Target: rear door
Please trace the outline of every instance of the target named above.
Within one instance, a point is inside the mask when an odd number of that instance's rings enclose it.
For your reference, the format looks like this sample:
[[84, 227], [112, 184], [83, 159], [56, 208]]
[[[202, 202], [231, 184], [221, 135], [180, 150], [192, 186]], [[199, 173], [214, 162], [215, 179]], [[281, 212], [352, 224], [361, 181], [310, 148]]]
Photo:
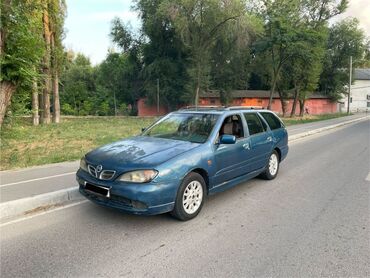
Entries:
[[260, 117], [256, 112], [248, 112], [243, 114], [247, 124], [249, 136], [248, 137], [250, 141], [250, 150], [249, 154], [250, 156], [248, 170], [249, 168], [249, 172], [257, 170], [262, 168], [266, 166], [270, 155], [272, 151], [273, 147], [273, 138], [271, 132], [264, 121]]
[[279, 119], [279, 118], [272, 113], [270, 112], [260, 112], [261, 115], [265, 120], [268, 124], [271, 130], [274, 142], [278, 147], [287, 145], [287, 132], [284, 125]]

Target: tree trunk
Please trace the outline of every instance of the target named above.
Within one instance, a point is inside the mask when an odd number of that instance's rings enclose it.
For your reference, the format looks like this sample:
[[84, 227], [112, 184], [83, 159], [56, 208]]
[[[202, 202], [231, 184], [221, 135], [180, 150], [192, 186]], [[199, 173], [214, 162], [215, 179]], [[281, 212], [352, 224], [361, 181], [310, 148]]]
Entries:
[[[14, 93], [16, 90], [17, 86], [11, 82], [5, 80], [1, 80], [3, 81], [0, 81], [0, 128], [3, 123], [3, 122], [7, 109], [11, 102], [11, 98]], [[4, 57], [3, 56], [5, 52], [7, 36], [8, 36], [8, 31], [5, 26], [2, 25], [0, 29], [0, 57]], [[3, 0], [1, 5], [2, 11], [0, 11], [4, 14], [8, 14], [11, 7], [11, 1], [9, 0]], [[2, 74], [0, 68], [0, 75]]]
[[305, 98], [304, 100], [299, 100], [300, 106], [300, 112], [299, 116], [302, 117], [304, 114]]
[[55, 72], [53, 78], [53, 122], [56, 123], [60, 123], [60, 107], [59, 90], [59, 81], [58, 74], [59, 73]]
[[33, 121], [33, 125], [35, 126], [39, 125], [39, 100], [37, 82], [35, 79], [33, 83], [32, 98], [32, 107]]
[[51, 62], [53, 76], [52, 77], [52, 82], [53, 102], [53, 122], [55, 123], [59, 123], [60, 121], [60, 109], [59, 88], [59, 84], [58, 67], [56, 53], [57, 53], [55, 43], [55, 35], [53, 32], [51, 35], [51, 46], [52, 60], [52, 64]]
[[195, 106], [198, 107], [199, 101], [199, 94], [200, 88], [199, 83], [196, 88], [195, 101]]
[[296, 112], [296, 106], [298, 99], [299, 95], [299, 91], [297, 87], [296, 87], [294, 91], [294, 97], [293, 101], [292, 108], [291, 112], [290, 117], [294, 117]]
[[275, 91], [277, 80], [277, 78], [274, 78], [270, 91], [269, 101], [267, 109], [270, 110], [271, 110], [273, 98], [273, 95]]
[[44, 124], [49, 124], [51, 121], [50, 102], [50, 92], [51, 82], [50, 75], [48, 75], [49, 71], [44, 71], [45, 77], [45, 82], [43, 90], [42, 99], [42, 104], [41, 123]]
[[278, 88], [278, 92], [281, 103], [282, 110], [283, 116], [284, 118], [286, 115], [286, 102], [285, 100], [283, 91], [280, 90], [280, 88]]
[[197, 70], [197, 82], [195, 96], [195, 107], [197, 108], [199, 104], [199, 90], [200, 92], [201, 77], [200, 66], [198, 63]]
[[2, 125], [5, 115], [6, 112], [11, 100], [11, 98], [16, 89], [16, 85], [8, 81], [1, 81], [0, 84], [0, 126]]
[[43, 99], [42, 104], [41, 123], [48, 124], [51, 122], [50, 103], [51, 78], [50, 68], [51, 44], [51, 35], [49, 23], [49, 17], [48, 12], [46, 7], [43, 14], [43, 27], [45, 46], [46, 49], [44, 57], [43, 73], [45, 79], [45, 83], [43, 87]]

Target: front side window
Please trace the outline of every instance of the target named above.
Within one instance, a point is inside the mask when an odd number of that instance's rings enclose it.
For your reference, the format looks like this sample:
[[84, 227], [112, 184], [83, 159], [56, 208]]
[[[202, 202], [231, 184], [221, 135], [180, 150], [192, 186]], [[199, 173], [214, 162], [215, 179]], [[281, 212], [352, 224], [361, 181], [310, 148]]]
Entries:
[[233, 135], [237, 138], [242, 138], [244, 135], [243, 127], [242, 123], [241, 118], [239, 115], [235, 114], [236, 115], [233, 115], [226, 117], [221, 127], [219, 132], [219, 136], [226, 135]]
[[183, 114], [172, 114], [166, 117], [162, 120], [158, 122], [148, 129], [144, 131], [142, 135], [146, 136], [186, 141], [197, 143], [204, 143], [208, 138], [213, 129], [216, 122], [218, 118], [218, 115], [212, 114], [191, 114], [185, 113]]
[[244, 113], [244, 116], [246, 120], [249, 131], [249, 134], [252, 135], [264, 132], [264, 129], [260, 119], [259, 118], [256, 113]]
[[279, 129], [279, 128], [283, 127], [281, 122], [274, 114], [267, 112], [259, 112], [269, 125], [271, 130]]

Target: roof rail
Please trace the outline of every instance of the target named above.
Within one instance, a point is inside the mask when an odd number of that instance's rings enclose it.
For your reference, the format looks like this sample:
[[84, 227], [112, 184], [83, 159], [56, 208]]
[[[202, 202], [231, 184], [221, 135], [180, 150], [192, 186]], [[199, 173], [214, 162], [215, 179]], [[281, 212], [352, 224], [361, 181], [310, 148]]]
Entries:
[[203, 106], [187, 106], [180, 109], [178, 110], [193, 110], [197, 111], [212, 110], [222, 111], [229, 110], [260, 110], [265, 109], [264, 107], [260, 106], [205, 106], [201, 105]]
[[231, 106], [226, 108], [228, 109], [226, 110], [245, 110], [264, 109], [264, 107], [260, 106]]
[[201, 105], [203, 106], [187, 106], [180, 109], [181, 110], [211, 110], [209, 109], [218, 110], [223, 110], [227, 107], [223, 106], [205, 106]]

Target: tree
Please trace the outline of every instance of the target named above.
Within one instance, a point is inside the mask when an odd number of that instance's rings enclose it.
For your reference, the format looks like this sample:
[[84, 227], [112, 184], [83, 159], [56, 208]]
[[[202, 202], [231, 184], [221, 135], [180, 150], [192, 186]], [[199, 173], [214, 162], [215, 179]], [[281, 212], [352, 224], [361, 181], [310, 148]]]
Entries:
[[60, 111], [59, 88], [59, 77], [62, 67], [64, 55], [64, 48], [62, 44], [62, 40], [64, 35], [64, 28], [63, 30], [65, 15], [66, 17], [66, 5], [65, 0], [51, 0], [50, 3], [50, 14], [51, 44], [51, 55], [52, 81], [53, 103], [53, 122], [58, 123], [60, 122]]
[[352, 56], [354, 66], [361, 62], [366, 52], [366, 43], [364, 33], [359, 27], [359, 23], [357, 19], [347, 19], [333, 25], [330, 29], [326, 49], [323, 68], [323, 72], [320, 77], [319, 88], [320, 91], [329, 96], [334, 100], [340, 99], [342, 95], [346, 93], [346, 87], [348, 84], [349, 77], [348, 65], [350, 56]]
[[121, 19], [115, 18], [112, 22], [112, 28], [110, 34], [112, 40], [115, 44], [121, 48], [122, 53], [126, 54], [127, 64], [127, 69], [125, 72], [125, 76], [122, 76], [122, 78], [126, 78], [128, 90], [128, 94], [126, 94], [128, 103], [132, 106], [132, 113], [136, 114], [137, 108], [137, 101], [142, 94], [143, 88], [143, 84], [142, 71], [144, 66], [143, 61], [142, 53], [143, 39], [141, 36], [135, 36], [131, 29], [129, 25], [124, 24]]
[[39, 76], [38, 71], [38, 65], [40, 64], [43, 54], [43, 47], [41, 17], [42, 19], [41, 6], [41, 1], [17, 0], [3, 0], [0, 5], [1, 9], [0, 44], [0, 64], [1, 68], [0, 83], [0, 125], [2, 124], [7, 109], [14, 93], [20, 85], [27, 85], [31, 86], [35, 79]]
[[[217, 39], [214, 46], [211, 51], [211, 69], [210, 74], [211, 78], [211, 87], [220, 91], [227, 102], [229, 93], [232, 89], [247, 89], [249, 85], [248, 82], [250, 78], [252, 55], [250, 45], [259, 36], [263, 33], [263, 26], [259, 19], [249, 16], [249, 30], [243, 30], [247, 32], [244, 36], [234, 35], [239, 31], [226, 28], [224, 28], [223, 33]], [[234, 28], [235, 26], [231, 25], [226, 27]]]
[[45, 45], [45, 49], [42, 70], [44, 79], [42, 99], [41, 122], [47, 124], [51, 122], [50, 101], [50, 95], [53, 91], [53, 121], [57, 123], [60, 121], [59, 85], [59, 78], [60, 66], [63, 55], [63, 48], [62, 43], [63, 27], [66, 8], [65, 1], [63, 0], [45, 0], [42, 19], [43, 25], [43, 33]]
[[107, 57], [100, 65], [98, 69], [98, 82], [110, 92], [112, 100], [113, 98], [114, 115], [117, 115], [118, 111], [117, 108], [123, 103], [131, 102], [129, 78], [131, 68], [129, 66], [129, 59], [127, 54], [123, 53], [109, 53]]
[[302, 9], [302, 13], [304, 21], [311, 25], [312, 27], [316, 28], [319, 26], [328, 22], [328, 20], [337, 15], [343, 13], [347, 9], [349, 0], [301, 0]]
[[60, 96], [62, 101], [62, 111], [67, 114], [79, 115], [98, 114], [99, 110], [97, 107], [105, 100], [106, 95], [102, 94], [99, 94], [96, 83], [97, 77], [96, 69], [92, 67], [89, 59], [82, 54], [78, 54], [70, 61], [66, 64], [64, 72], [61, 76], [61, 92]]
[[[294, 91], [294, 102], [292, 116], [295, 112], [295, 104], [299, 96], [303, 97], [308, 95], [308, 91], [299, 93], [300, 88], [313, 89], [321, 69], [323, 41], [325, 41], [326, 28], [328, 20], [332, 17], [344, 11], [348, 2], [347, 0], [322, 0], [318, 1], [306, 0], [276, 0], [264, 0], [259, 8], [259, 12], [263, 18], [265, 23], [265, 36], [255, 44], [255, 48], [257, 55], [264, 53], [265, 57], [269, 60], [271, 71], [269, 75], [270, 85], [270, 96], [268, 108], [271, 110], [272, 98], [277, 88], [281, 100], [283, 113], [285, 114], [285, 99], [290, 95], [284, 91], [289, 88]], [[303, 61], [310, 64], [302, 66]], [[305, 79], [306, 85], [301, 84]], [[305, 98], [300, 100], [304, 104]], [[295, 80], [290, 80], [293, 76]]]
[[207, 0], [178, 0], [174, 1], [166, 0], [161, 5], [162, 13], [168, 18], [174, 27], [176, 32], [181, 39], [189, 53], [190, 63], [188, 70], [188, 74], [195, 85], [195, 105], [198, 105], [199, 95], [200, 90], [208, 87], [210, 70], [211, 51], [219, 37], [224, 33], [223, 31], [228, 28], [231, 33], [236, 37], [245, 37], [249, 34], [245, 30], [247, 29], [248, 19], [246, 8], [246, 3], [242, 0], [229, 1]]
[[142, 47], [144, 67], [142, 72], [144, 83], [144, 93], [148, 98], [148, 102], [153, 104], [157, 102], [157, 86], [159, 83], [159, 102], [163, 105], [167, 106], [170, 110], [175, 109], [179, 106], [187, 102], [186, 96], [186, 85], [189, 81], [189, 77], [186, 70], [188, 63], [188, 54], [181, 40], [176, 34], [175, 28], [171, 23], [168, 17], [163, 15], [159, 7], [165, 1], [151, 0], [142, 0], [137, 2], [136, 9], [139, 13], [142, 21], [142, 26], [141, 30], [142, 34], [146, 39]]
[[[270, 64], [270, 93], [268, 109], [271, 109], [272, 99], [279, 81], [283, 67], [290, 61], [297, 43], [299, 43], [299, 34], [297, 28], [300, 22], [300, 1], [298, 0], [289, 1], [285, 0], [279, 0], [275, 1], [271, 0], [265, 0], [261, 8], [260, 13], [265, 23], [265, 32], [264, 36], [261, 40], [257, 41], [254, 47], [258, 55], [260, 53], [264, 53]], [[285, 113], [285, 109], [284, 100], [281, 98], [283, 113]], [[281, 90], [279, 90], [280, 95], [283, 96]]]

